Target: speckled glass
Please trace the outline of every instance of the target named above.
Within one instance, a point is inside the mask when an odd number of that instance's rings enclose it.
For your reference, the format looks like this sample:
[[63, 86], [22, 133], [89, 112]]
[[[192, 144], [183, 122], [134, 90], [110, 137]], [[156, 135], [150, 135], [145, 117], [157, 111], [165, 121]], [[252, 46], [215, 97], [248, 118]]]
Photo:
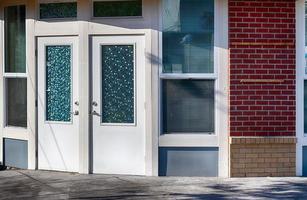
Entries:
[[94, 17], [111, 17], [130, 16], [142, 16], [142, 0], [119, 0], [113, 1], [115, 0], [112, 0], [108, 1], [94, 1], [93, 4], [93, 13]]
[[102, 106], [101, 123], [134, 123], [134, 45], [104, 45], [101, 47], [102, 63]]
[[46, 117], [47, 121], [71, 122], [71, 57], [71, 46], [67, 45], [63, 45], [61, 46], [46, 46]]
[[40, 18], [42, 19], [46, 19], [65, 18], [76, 18], [77, 16], [77, 2], [68, 2], [64, 3], [46, 3], [40, 4]]

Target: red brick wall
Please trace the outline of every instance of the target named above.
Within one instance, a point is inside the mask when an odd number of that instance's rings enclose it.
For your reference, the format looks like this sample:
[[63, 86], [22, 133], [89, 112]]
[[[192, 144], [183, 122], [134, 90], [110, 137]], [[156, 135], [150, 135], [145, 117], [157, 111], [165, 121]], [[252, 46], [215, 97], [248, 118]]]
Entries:
[[230, 136], [295, 136], [295, 0], [229, 0], [229, 34], [230, 56]]

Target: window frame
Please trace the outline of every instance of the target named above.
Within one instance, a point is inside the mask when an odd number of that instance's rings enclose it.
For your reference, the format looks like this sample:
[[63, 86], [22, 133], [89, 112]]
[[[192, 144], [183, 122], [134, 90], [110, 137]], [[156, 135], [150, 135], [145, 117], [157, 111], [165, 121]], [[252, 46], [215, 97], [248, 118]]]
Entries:
[[[159, 117], [159, 136], [161, 137], [170, 138], [178, 136], [178, 135], [183, 136], [187, 135], [193, 137], [193, 136], [202, 137], [217, 137], [218, 129], [218, 119], [219, 115], [217, 111], [218, 111], [217, 99], [218, 77], [219, 70], [218, 68], [219, 64], [218, 60], [219, 54], [217, 47], [218, 41], [218, 28], [217, 24], [219, 19], [217, 13], [219, 13], [218, 9], [217, 0], [214, 0], [214, 30], [213, 55], [214, 59], [213, 64], [213, 73], [164, 73], [163, 70], [163, 19], [162, 15], [163, 5], [162, 0], [160, 0], [159, 13], [159, 30], [160, 28], [159, 35], [159, 61], [160, 59], [159, 66], [159, 103], [158, 101]], [[173, 79], [182, 80], [180, 79], [191, 80], [214, 80], [214, 103], [215, 101], [214, 108], [214, 132], [189, 132], [183, 133], [179, 132], [173, 133], [164, 133], [163, 128], [163, 108], [162, 104], [163, 102], [162, 97], [163, 93], [162, 88], [163, 88], [162, 83], [163, 80], [175, 80]]]
[[128, 0], [92, 0], [90, 1], [91, 5], [90, 4], [91, 12], [91, 19], [95, 20], [100, 19], [123, 19], [121, 18], [126, 19], [136, 19], [143, 18], [144, 16], [144, 0], [141, 0], [142, 5], [141, 8], [142, 8], [141, 11], [141, 15], [139, 16], [115, 16], [111, 17], [113, 16], [103, 17], [95, 17], [94, 14], [94, 2], [100, 2], [107, 1], [105, 2], [120, 1], [130, 1]]
[[[14, 78], [26, 79], [27, 85], [28, 83], [28, 74], [27, 59], [26, 57], [25, 69], [26, 69], [24, 73], [14, 72], [6, 72], [6, 62], [5, 51], [6, 50], [2, 51], [2, 58], [3, 56], [2, 63], [2, 72], [3, 82], [2, 80], [3, 88], [2, 94], [3, 96], [3, 114], [2, 112], [3, 118], [2, 122], [3, 124], [3, 128], [6, 129], [19, 129], [24, 130], [28, 129], [28, 118], [27, 121], [27, 126], [25, 127], [8, 125], [7, 114], [8, 110], [6, 100], [7, 102], [7, 93], [8, 89], [6, 83], [7, 79]], [[25, 55], [27, 55], [27, 24], [26, 20], [27, 18], [27, 4], [25, 3], [18, 3], [14, 4], [9, 4], [2, 7], [3, 15], [2, 42], [2, 48], [5, 49], [6, 42], [5, 37], [5, 22], [4, 18], [5, 18], [4, 14], [4, 10], [8, 7], [23, 6], [25, 6], [25, 34], [26, 42]], [[28, 100], [27, 99], [27, 104], [28, 104]], [[28, 105], [27, 106], [27, 111], [28, 109]], [[28, 95], [28, 91], [26, 91], [27, 93]]]

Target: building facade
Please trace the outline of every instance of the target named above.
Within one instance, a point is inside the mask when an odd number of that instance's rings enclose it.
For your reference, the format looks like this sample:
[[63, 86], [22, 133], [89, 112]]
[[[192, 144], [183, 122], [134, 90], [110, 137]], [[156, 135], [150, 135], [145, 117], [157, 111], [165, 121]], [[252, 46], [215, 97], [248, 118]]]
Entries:
[[156, 176], [207, 176], [230, 177], [270, 176], [296, 176], [307, 175], [307, 141], [304, 133], [307, 128], [306, 89], [305, 0], [106, 0], [0, 0], [0, 68], [0, 155], [1, 164], [13, 167], [86, 173], [121, 174]]

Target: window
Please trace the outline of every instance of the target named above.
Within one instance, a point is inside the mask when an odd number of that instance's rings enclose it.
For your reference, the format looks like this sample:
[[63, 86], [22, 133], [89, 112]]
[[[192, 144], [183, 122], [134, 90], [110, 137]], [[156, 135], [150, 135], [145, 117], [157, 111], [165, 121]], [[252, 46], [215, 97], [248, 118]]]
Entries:
[[25, 21], [26, 13], [26, 9], [24, 5], [20, 5], [18, 6], [9, 6], [4, 9], [4, 18], [5, 26], [4, 37], [5, 41], [4, 42], [5, 47], [4, 51], [5, 59], [4, 73], [5, 87], [5, 108], [6, 112], [5, 119], [5, 126], [23, 127], [27, 127], [27, 87], [26, 64], [26, 31], [25, 33], [26, 26]]
[[96, 17], [121, 17], [138, 16], [142, 16], [142, 0], [102, 0], [100, 1], [94, 1], [93, 4], [93, 16]]
[[163, 134], [199, 133], [208, 134], [214, 134], [215, 130], [215, 86], [214, 53], [214, 0], [162, 0], [162, 68], [160, 75], [162, 87], [162, 107], [162, 126]]
[[25, 28], [25, 6], [11, 6], [4, 9], [5, 14], [5, 72], [10, 73], [26, 73], [26, 57], [25, 53], [26, 51]]
[[307, 1], [305, 1], [305, 68], [304, 85], [304, 132], [306, 135], [307, 131], [307, 76], [306, 78], [307, 72]]
[[62, 3], [41, 3], [40, 6], [40, 19], [52, 19], [71, 18], [76, 18], [77, 16], [77, 2], [64, 2]]
[[163, 80], [163, 101], [162, 101], [164, 113], [163, 114], [164, 133], [188, 133], [192, 132], [199, 133], [214, 133], [214, 81], [210, 80]]
[[214, 11], [214, 1], [212, 0], [205, 1], [201, 0], [163, 0], [163, 73], [214, 73], [213, 61]]

